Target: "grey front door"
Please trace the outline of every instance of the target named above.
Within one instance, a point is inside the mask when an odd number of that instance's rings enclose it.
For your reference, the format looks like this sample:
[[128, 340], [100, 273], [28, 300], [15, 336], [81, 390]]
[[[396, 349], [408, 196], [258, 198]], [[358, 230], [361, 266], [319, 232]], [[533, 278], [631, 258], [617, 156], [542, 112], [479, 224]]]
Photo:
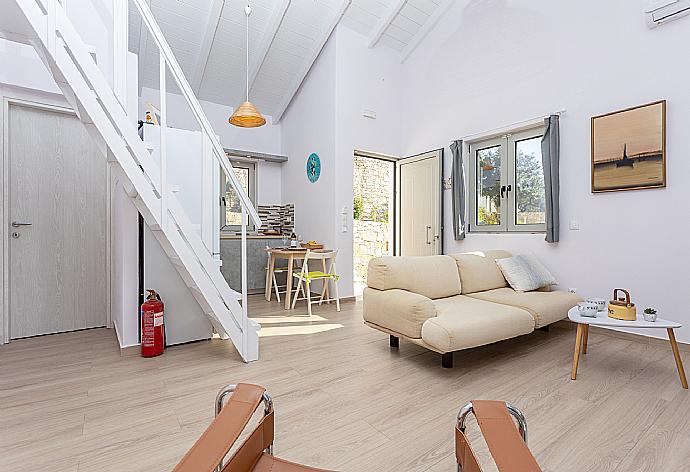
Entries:
[[106, 163], [101, 151], [78, 118], [71, 114], [39, 108], [10, 104], [9, 109], [8, 140], [9, 158], [9, 323], [10, 339], [107, 325], [106, 246], [106, 202], [107, 194]]

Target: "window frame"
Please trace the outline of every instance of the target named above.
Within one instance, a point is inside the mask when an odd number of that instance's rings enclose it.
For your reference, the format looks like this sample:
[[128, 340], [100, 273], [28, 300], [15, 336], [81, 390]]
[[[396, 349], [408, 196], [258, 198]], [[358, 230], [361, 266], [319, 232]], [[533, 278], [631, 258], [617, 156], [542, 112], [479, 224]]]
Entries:
[[[256, 208], [256, 202], [258, 178], [257, 165], [256, 161], [242, 160], [234, 160], [230, 159], [230, 163], [234, 169], [236, 168], [247, 169], [248, 173], [248, 195], [252, 203]], [[227, 179], [224, 172], [220, 172], [220, 187], [221, 191], [219, 207], [220, 211], [221, 232], [230, 233], [241, 231], [241, 225], [227, 225], [227, 219], [226, 208], [227, 208], [225, 196], [226, 195]], [[254, 231], [255, 227], [254, 223], [248, 219], [247, 231]]]
[[[473, 141], [469, 143], [468, 176], [469, 211], [468, 228], [468, 233], [496, 233], [500, 234], [511, 233], [546, 233], [546, 224], [517, 224], [517, 159], [516, 146], [519, 142], [543, 136], [545, 131], [544, 125], [533, 127]], [[477, 199], [478, 182], [477, 161], [477, 152], [500, 145], [501, 158], [500, 163], [500, 186], [510, 186], [511, 190], [507, 191], [505, 196], [500, 198], [500, 225], [477, 225], [478, 210]]]

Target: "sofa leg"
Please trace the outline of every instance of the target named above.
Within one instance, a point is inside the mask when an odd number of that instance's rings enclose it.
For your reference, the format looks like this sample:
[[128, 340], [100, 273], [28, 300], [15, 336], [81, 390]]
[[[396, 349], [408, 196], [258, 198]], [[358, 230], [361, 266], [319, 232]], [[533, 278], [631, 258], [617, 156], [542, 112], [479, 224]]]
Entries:
[[550, 325], [546, 325], [536, 329], [545, 332], [550, 332]]
[[445, 368], [452, 368], [453, 366], [453, 352], [448, 352], [443, 354], [442, 355], [442, 367]]
[[399, 337], [398, 337], [391, 335], [390, 336], [390, 347], [393, 348], [399, 348]]

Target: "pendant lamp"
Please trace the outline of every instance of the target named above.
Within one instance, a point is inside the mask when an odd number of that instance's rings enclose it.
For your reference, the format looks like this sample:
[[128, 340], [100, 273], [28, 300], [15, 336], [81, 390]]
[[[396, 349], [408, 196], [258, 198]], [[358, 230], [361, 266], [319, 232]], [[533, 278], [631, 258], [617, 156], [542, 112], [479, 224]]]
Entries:
[[245, 8], [246, 20], [246, 100], [235, 109], [228, 122], [235, 126], [247, 128], [253, 128], [263, 126], [266, 122], [266, 120], [255, 106], [249, 100], [249, 17], [251, 13], [251, 8], [248, 3]]

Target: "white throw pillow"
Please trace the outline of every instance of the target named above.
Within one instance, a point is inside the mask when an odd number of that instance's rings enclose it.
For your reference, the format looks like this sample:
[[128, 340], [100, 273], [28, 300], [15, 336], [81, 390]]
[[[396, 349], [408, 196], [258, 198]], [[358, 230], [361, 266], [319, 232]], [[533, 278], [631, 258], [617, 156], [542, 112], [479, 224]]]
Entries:
[[496, 262], [510, 286], [515, 290], [520, 292], [524, 292], [536, 290], [545, 287], [558, 284], [558, 282], [543, 264], [533, 255], [517, 255], [509, 258], [499, 259]]

